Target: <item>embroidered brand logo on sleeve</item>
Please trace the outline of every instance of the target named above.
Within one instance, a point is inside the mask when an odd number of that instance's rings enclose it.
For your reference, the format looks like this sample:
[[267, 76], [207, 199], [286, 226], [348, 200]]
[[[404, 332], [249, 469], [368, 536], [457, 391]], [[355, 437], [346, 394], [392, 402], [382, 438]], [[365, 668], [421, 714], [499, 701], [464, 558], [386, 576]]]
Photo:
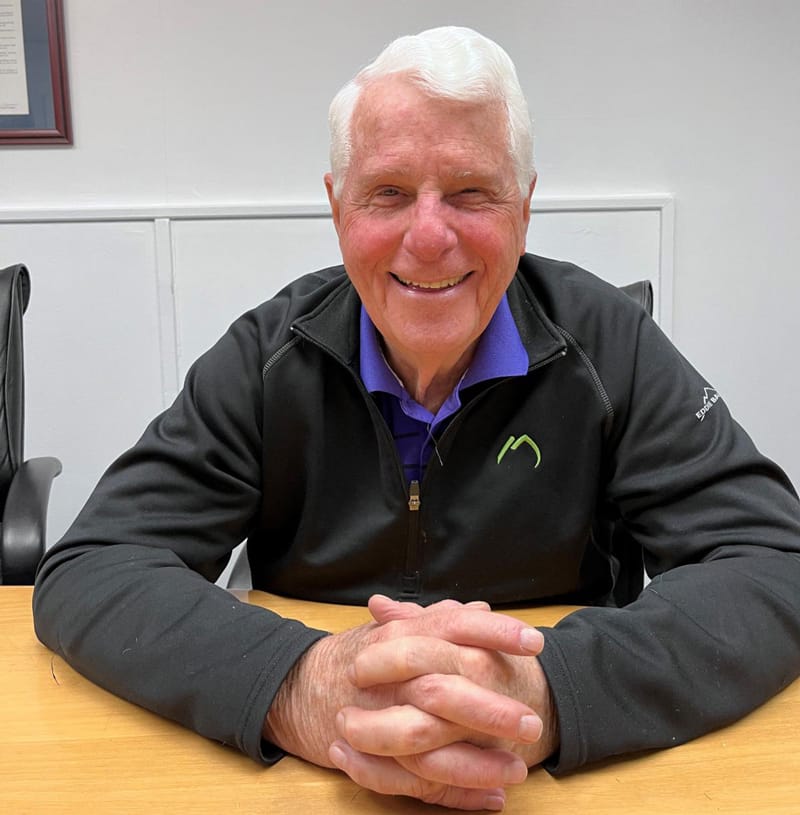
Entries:
[[500, 464], [505, 455], [509, 450], [514, 451], [518, 450], [523, 444], [528, 445], [536, 455], [536, 462], [533, 467], [537, 469], [541, 462], [542, 458], [541, 452], [538, 446], [526, 433], [517, 438], [513, 435], [509, 436], [508, 440], [504, 444], [497, 457], [497, 463]]
[[695, 413], [698, 420], [702, 422], [707, 414], [721, 398], [716, 390], [712, 388], [704, 387], [703, 404], [700, 410]]

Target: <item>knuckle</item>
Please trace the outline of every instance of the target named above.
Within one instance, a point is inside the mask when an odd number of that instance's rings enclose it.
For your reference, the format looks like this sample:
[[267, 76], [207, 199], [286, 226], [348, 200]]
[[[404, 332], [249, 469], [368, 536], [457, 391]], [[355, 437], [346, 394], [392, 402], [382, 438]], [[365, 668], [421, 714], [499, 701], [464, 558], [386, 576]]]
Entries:
[[490, 653], [484, 649], [469, 647], [463, 647], [460, 651], [460, 661], [461, 673], [466, 676], [482, 676], [488, 673], [493, 667], [493, 660]]
[[419, 704], [423, 709], [430, 710], [440, 709], [443, 703], [447, 701], [448, 694], [445, 685], [445, 677], [437, 674], [425, 674], [414, 680], [414, 689]]
[[413, 641], [408, 641], [402, 651], [402, 656], [407, 677], [408, 676], [415, 676], [420, 672], [424, 673], [423, 669], [425, 660], [424, 656], [420, 647]]
[[435, 609], [439, 610], [456, 609], [461, 608], [463, 604], [457, 600], [450, 598], [448, 598], [443, 600], [436, 603], [429, 607], [431, 611]]
[[500, 734], [504, 734], [510, 729], [515, 736], [516, 727], [519, 717], [500, 704], [492, 704], [485, 707], [483, 713], [486, 731], [491, 733]]
[[405, 628], [401, 620], [391, 620], [381, 625], [377, 632], [381, 640], [391, 640], [396, 639], [403, 635]]
[[449, 787], [439, 784], [427, 785], [425, 793], [419, 796], [422, 801], [428, 804], [443, 806], [453, 806], [450, 802]]
[[340, 731], [340, 735], [350, 744], [358, 749], [357, 745], [360, 743], [360, 730], [355, 723], [354, 718], [351, 714], [344, 714], [338, 719], [337, 726]]
[[425, 776], [429, 770], [424, 763], [414, 756], [409, 756], [403, 762], [404, 767], [411, 775], [411, 783], [412, 791], [408, 794], [428, 804], [451, 806], [452, 790], [447, 784], [434, 780]]
[[434, 729], [432, 723], [419, 720], [409, 725], [402, 738], [402, 748], [404, 752], [412, 757], [429, 749], [434, 739]]
[[354, 781], [365, 787], [381, 794], [390, 795], [398, 794], [398, 790], [397, 786], [390, 777], [385, 776], [381, 774], [360, 779], [353, 778]]
[[369, 663], [367, 655], [366, 656], [363, 652], [356, 654], [352, 660], [353, 675], [357, 686], [359, 682], [360, 682]]

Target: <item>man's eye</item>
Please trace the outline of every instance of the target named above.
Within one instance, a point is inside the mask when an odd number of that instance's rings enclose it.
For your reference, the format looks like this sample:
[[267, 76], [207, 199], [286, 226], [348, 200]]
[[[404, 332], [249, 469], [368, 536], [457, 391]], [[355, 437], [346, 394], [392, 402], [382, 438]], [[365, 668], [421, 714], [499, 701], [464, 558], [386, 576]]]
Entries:
[[455, 194], [455, 198], [466, 198], [470, 199], [479, 197], [485, 194], [485, 191], [479, 188], [465, 188], [457, 191]]
[[456, 192], [451, 196], [451, 200], [456, 204], [460, 203], [465, 205], [474, 204], [478, 204], [486, 199], [486, 191], [479, 188], [464, 188]]
[[377, 188], [372, 194], [372, 200], [375, 206], [379, 206], [392, 207], [400, 205], [405, 199], [403, 191], [398, 188], [390, 186]]

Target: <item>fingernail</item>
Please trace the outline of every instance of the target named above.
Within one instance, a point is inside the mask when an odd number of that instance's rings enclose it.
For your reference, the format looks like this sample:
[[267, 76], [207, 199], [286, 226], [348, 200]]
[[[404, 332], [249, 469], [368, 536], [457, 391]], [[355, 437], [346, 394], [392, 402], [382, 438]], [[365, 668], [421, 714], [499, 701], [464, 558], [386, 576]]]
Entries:
[[339, 747], [337, 743], [333, 743], [329, 748], [329, 752], [328, 754], [330, 759], [334, 765], [341, 769], [345, 767], [347, 761], [347, 757], [343, 750]]
[[528, 769], [525, 763], [520, 757], [516, 760], [509, 763], [505, 768], [503, 775], [503, 784], [515, 784], [522, 783], [527, 777], [528, 773]]
[[486, 797], [484, 801], [484, 809], [492, 811], [501, 811], [504, 809], [506, 801], [502, 795], [493, 794]]
[[521, 717], [518, 732], [518, 740], [523, 742], [532, 743], [538, 741], [541, 736], [543, 728], [543, 724], [539, 716], [533, 715], [526, 715]]
[[520, 636], [520, 647], [524, 650], [537, 655], [542, 649], [544, 645], [544, 638], [541, 632], [533, 628], [526, 628], [521, 631]]

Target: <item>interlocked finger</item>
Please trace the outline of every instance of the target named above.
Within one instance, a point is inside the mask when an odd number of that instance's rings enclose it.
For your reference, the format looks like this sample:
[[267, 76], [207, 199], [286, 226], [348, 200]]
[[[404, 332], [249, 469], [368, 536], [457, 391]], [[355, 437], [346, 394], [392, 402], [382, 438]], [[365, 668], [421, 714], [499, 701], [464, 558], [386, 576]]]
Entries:
[[483, 737], [526, 743], [536, 742], [542, 734], [543, 724], [538, 714], [528, 706], [513, 698], [481, 686], [462, 676], [456, 675], [426, 675], [404, 683], [397, 692], [402, 702], [412, 705], [434, 716], [459, 726]]
[[447, 641], [428, 636], [412, 636], [391, 640], [387, 640], [370, 645], [357, 654], [347, 675], [356, 687], [365, 688], [375, 685], [402, 682], [430, 673], [460, 673], [462, 658], [460, 647]]
[[344, 708], [338, 713], [336, 721], [337, 732], [350, 745], [358, 751], [375, 755], [400, 756], [426, 752], [470, 737], [469, 731], [453, 722], [449, 722], [411, 705], [398, 705], [378, 710], [367, 710], [352, 706]]
[[481, 788], [521, 783], [527, 778], [528, 768], [520, 757], [508, 751], [495, 749], [484, 749], [471, 744], [460, 742], [438, 749], [424, 753], [398, 757], [397, 762], [406, 769], [416, 775], [431, 781], [462, 787], [476, 786]]
[[427, 780], [409, 771], [392, 758], [362, 754], [343, 742], [337, 741], [330, 747], [329, 756], [331, 762], [362, 787], [384, 794], [409, 796], [428, 803], [463, 810], [482, 810], [501, 811], [505, 804], [505, 793], [500, 785], [483, 789], [479, 788], [453, 785]]
[[426, 607], [410, 601], [395, 601], [383, 595], [376, 594], [369, 598], [368, 607], [373, 617], [379, 624], [394, 620], [409, 619], [434, 611], [464, 607], [478, 609], [491, 612], [491, 607], [488, 602], [477, 600], [464, 603], [451, 599], [446, 599]]
[[383, 639], [395, 639], [406, 636], [429, 636], [460, 645], [478, 647], [521, 656], [539, 655], [544, 645], [544, 638], [541, 632], [510, 616], [492, 611], [482, 603], [465, 605], [452, 601], [444, 601], [422, 610], [412, 605], [411, 609], [404, 608], [405, 604], [399, 604], [373, 597], [371, 601], [370, 610], [381, 625]]

